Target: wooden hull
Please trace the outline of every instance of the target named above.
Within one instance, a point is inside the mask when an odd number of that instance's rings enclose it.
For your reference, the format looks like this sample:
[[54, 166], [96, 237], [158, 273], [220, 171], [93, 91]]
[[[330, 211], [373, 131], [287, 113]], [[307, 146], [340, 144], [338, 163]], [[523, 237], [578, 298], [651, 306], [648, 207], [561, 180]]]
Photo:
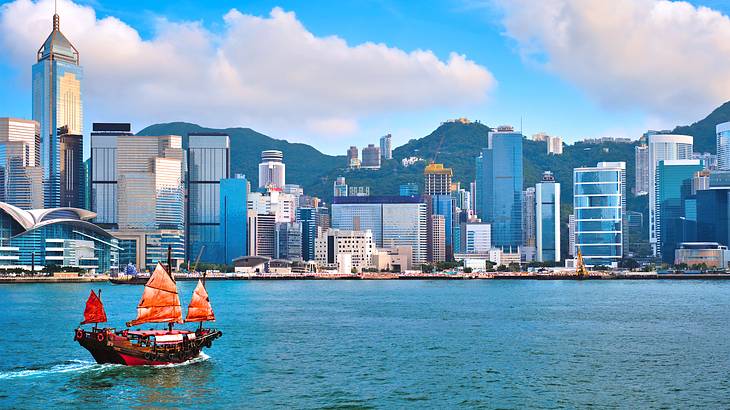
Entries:
[[94, 358], [96, 362], [101, 364], [106, 363], [134, 366], [147, 365], [155, 366], [182, 363], [198, 357], [204, 347], [211, 347], [212, 341], [223, 335], [220, 331], [213, 329], [203, 329], [190, 334], [192, 339], [174, 343], [157, 344], [140, 342], [140, 338], [130, 338], [128, 331], [115, 332], [110, 329], [96, 329], [88, 333], [80, 328], [75, 331], [74, 338], [80, 345], [88, 350]]

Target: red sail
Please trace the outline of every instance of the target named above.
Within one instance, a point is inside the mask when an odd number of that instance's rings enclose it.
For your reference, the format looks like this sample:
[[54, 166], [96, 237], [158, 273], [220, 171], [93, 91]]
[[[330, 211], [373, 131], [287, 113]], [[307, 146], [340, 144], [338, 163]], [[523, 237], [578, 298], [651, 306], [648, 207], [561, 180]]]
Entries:
[[208, 294], [200, 279], [193, 293], [191, 301], [188, 307], [188, 312], [185, 321], [190, 322], [215, 321], [215, 317], [209, 299]]
[[127, 326], [134, 326], [146, 323], [159, 322], [172, 322], [183, 323], [182, 316], [181, 307], [175, 281], [162, 265], [158, 263], [153, 273], [145, 286], [143, 295], [138, 307], [138, 315], [136, 319], [127, 323]]
[[90, 295], [86, 303], [84, 314], [84, 321], [80, 324], [95, 323], [103, 323], [107, 321], [107, 319], [103, 305], [100, 299], [92, 289]]

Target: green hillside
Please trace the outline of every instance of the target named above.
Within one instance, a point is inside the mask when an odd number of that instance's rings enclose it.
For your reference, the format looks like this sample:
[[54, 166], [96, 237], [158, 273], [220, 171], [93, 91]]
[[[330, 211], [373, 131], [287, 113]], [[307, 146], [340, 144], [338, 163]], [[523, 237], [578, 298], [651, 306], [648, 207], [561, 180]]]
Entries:
[[716, 153], [716, 125], [720, 123], [730, 121], [730, 102], [727, 102], [714, 110], [705, 118], [688, 126], [679, 126], [674, 129], [673, 133], [689, 135], [694, 136], [694, 148], [695, 152], [705, 152]]

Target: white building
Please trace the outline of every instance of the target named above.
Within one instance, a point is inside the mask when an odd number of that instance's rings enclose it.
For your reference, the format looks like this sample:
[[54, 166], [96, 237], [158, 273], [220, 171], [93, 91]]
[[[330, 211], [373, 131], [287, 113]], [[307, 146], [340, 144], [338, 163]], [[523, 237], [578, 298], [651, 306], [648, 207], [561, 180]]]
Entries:
[[352, 267], [360, 271], [371, 266], [373, 253], [376, 249], [373, 240], [373, 236], [371, 230], [360, 231], [333, 229], [329, 229], [315, 239], [315, 258], [318, 264], [323, 267], [327, 266], [331, 267], [340, 263], [340, 255], [345, 254], [350, 255], [350, 262]]
[[274, 214], [277, 223], [288, 222], [294, 222], [296, 215], [296, 198], [293, 194], [288, 194], [275, 190], [266, 193], [254, 192], [249, 193], [247, 197], [248, 209], [258, 214]]
[[547, 140], [547, 154], [560, 155], [563, 153], [563, 145], [562, 138], [560, 137], [549, 136]]
[[635, 185], [633, 190], [634, 196], [646, 195], [649, 191], [649, 151], [647, 145], [639, 145], [635, 147]]
[[543, 174], [542, 182], [538, 183], [535, 188], [536, 198], [536, 210], [535, 214], [536, 228], [536, 240], [537, 252], [536, 257], [538, 262], [559, 261], [561, 256], [560, 239], [560, 184], [556, 182], [552, 173], [547, 172]]
[[660, 134], [650, 134], [648, 138], [649, 162], [649, 239], [654, 255], [657, 255], [657, 232], [658, 228], [656, 218], [657, 207], [656, 198], [656, 169], [659, 161], [666, 160], [678, 160], [691, 159], [693, 151], [693, 137], [686, 135]]
[[285, 185], [285, 165], [283, 162], [283, 152], [276, 150], [266, 150], [261, 152], [261, 162], [259, 165], [259, 188], [276, 188], [283, 189]]
[[481, 254], [488, 253], [491, 248], [491, 225], [487, 223], [466, 223], [462, 225], [463, 227], [464, 246], [462, 248], [466, 254]]
[[716, 140], [717, 166], [719, 170], [730, 170], [730, 122], [725, 122], [716, 125]]

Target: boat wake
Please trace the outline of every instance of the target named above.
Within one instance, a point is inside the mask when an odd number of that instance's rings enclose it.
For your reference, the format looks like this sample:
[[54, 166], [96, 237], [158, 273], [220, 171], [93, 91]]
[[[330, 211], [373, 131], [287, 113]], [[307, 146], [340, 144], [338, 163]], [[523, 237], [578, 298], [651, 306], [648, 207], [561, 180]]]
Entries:
[[48, 367], [29, 368], [0, 372], [0, 380], [23, 378], [39, 377], [57, 374], [91, 371], [101, 371], [113, 367], [117, 367], [121, 365], [109, 364], [99, 364], [89, 361], [75, 360], [65, 361], [65, 362]]
[[[99, 372], [111, 369], [125, 369], [130, 367], [118, 364], [98, 364], [92, 361], [74, 360], [71, 360], [48, 367], [26, 368], [0, 372], [0, 380], [41, 377], [58, 374], [70, 373], [93, 372]], [[211, 357], [201, 351], [199, 356], [184, 362], [157, 366], [144, 366], [142, 367], [153, 369], [158, 368], [163, 369], [180, 367], [207, 361]]]

